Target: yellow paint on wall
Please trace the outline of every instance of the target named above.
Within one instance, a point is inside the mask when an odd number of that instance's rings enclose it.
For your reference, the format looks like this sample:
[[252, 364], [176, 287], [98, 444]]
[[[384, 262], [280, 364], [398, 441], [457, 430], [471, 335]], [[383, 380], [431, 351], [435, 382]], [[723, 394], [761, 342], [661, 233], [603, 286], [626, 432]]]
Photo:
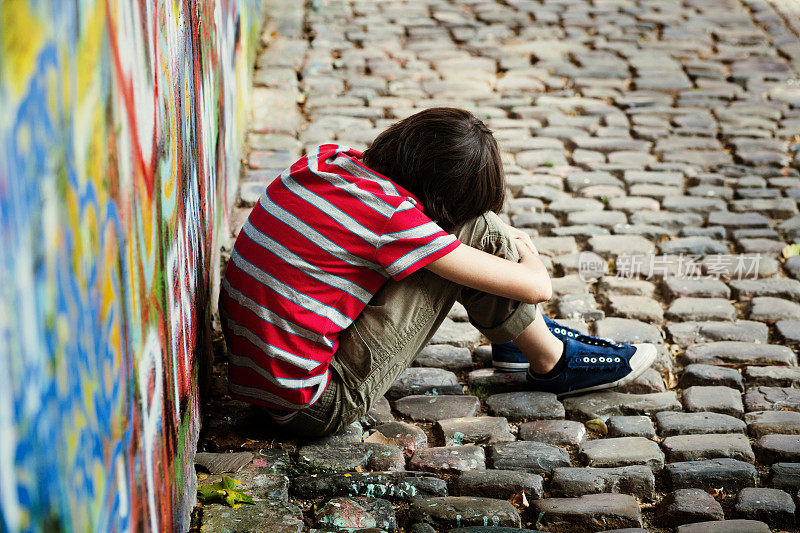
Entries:
[[[79, 202], [74, 189], [70, 188], [65, 190], [64, 195], [63, 205], [68, 223], [68, 227], [72, 230], [73, 234], [78, 234], [76, 229], [80, 227], [80, 215]], [[70, 259], [72, 264], [71, 267], [75, 272], [79, 272], [80, 266], [79, 262], [82, 252], [82, 239], [75, 239], [73, 244], [75, 248]]]
[[94, 183], [96, 187], [98, 198], [98, 205], [105, 205], [109, 198], [109, 188], [106, 155], [106, 135], [104, 118], [100, 107], [99, 106], [94, 109], [92, 120], [91, 135], [87, 150], [86, 171], [87, 175]]
[[35, 68], [37, 55], [43, 43], [43, 32], [40, 21], [30, 9], [28, 0], [5, 0], [0, 3], [0, 56], [4, 59], [1, 64], [3, 69], [2, 78], [10, 80], [10, 85], [15, 95], [22, 92]]
[[80, 233], [82, 237], [85, 251], [89, 252], [85, 260], [87, 266], [95, 262], [96, 259], [90, 251], [100, 250], [99, 239], [97, 233], [98, 222], [96, 210], [94, 205], [88, 204], [83, 211], [81, 218], [82, 227], [80, 229]]
[[78, 47], [76, 61], [77, 65], [77, 95], [78, 101], [82, 101], [85, 96], [88, 86], [93, 83], [102, 71], [99, 67], [102, 51], [102, 46], [105, 35], [106, 21], [105, 1], [96, 1], [93, 9], [83, 30], [83, 34]]

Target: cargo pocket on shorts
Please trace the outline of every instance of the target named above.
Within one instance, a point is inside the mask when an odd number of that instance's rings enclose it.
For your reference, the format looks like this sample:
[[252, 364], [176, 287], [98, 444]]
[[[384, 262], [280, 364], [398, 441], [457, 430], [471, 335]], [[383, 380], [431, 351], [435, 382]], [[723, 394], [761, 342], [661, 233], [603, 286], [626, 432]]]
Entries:
[[[398, 373], [397, 366], [403, 361], [404, 365], [410, 364], [416, 354], [417, 341], [428, 334], [426, 325], [434, 314], [428, 289], [417, 272], [404, 280], [397, 282], [379, 292], [350, 326], [341, 333], [339, 347], [331, 365], [340, 373], [344, 385], [352, 389], [360, 389], [364, 386], [371, 387], [376, 383], [384, 381], [385, 376]], [[365, 385], [367, 379], [375, 383]]]
[[340, 334], [340, 342], [339, 349], [333, 359], [332, 364], [340, 374], [343, 382], [349, 388], [357, 388], [370, 376], [377, 364], [381, 364], [375, 358], [379, 351], [370, 338], [364, 333], [360, 331], [356, 323], [353, 323]]

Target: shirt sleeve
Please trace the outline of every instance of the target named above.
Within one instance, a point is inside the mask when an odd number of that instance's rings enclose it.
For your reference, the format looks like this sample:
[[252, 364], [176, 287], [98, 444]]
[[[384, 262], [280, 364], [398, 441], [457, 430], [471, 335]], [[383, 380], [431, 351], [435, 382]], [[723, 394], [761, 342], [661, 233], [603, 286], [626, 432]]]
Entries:
[[397, 280], [404, 278], [457, 248], [460, 242], [455, 236], [446, 232], [406, 199], [397, 209], [387, 223], [379, 241], [377, 252], [377, 261], [391, 277]]

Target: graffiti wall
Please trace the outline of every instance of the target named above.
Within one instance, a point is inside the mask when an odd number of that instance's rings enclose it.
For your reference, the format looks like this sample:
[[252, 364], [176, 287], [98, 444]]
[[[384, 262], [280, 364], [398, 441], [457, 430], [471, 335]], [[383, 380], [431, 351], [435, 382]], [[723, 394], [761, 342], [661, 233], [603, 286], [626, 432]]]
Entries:
[[195, 495], [193, 461], [198, 433], [198, 338], [203, 336], [218, 275], [220, 234], [237, 180], [251, 65], [260, 28], [261, 0], [1, 0], [0, 5], [0, 531], [53, 530], [81, 531], [186, 530]]

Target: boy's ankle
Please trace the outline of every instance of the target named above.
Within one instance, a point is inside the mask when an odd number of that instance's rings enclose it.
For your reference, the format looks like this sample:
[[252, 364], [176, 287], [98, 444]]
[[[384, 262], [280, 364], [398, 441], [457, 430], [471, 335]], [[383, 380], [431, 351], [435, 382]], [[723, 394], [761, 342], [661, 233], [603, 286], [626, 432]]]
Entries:
[[550, 374], [560, 366], [564, 360], [564, 343], [559, 340], [560, 349], [554, 350], [552, 354], [548, 354], [549, 357], [542, 358], [541, 356], [533, 358], [529, 358], [531, 373], [535, 375], [543, 375]]

